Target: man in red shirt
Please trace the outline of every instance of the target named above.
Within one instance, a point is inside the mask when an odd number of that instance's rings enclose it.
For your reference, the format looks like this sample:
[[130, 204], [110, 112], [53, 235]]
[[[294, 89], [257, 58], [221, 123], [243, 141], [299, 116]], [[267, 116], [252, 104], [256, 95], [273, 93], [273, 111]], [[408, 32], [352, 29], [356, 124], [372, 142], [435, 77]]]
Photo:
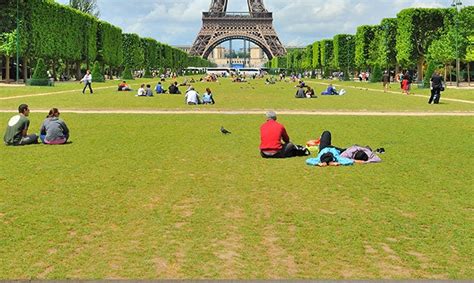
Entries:
[[260, 151], [263, 158], [282, 158], [293, 157], [295, 150], [295, 146], [292, 144], [284, 126], [276, 121], [277, 120], [276, 113], [272, 111], [266, 112], [267, 122], [262, 125], [260, 129], [261, 137]]

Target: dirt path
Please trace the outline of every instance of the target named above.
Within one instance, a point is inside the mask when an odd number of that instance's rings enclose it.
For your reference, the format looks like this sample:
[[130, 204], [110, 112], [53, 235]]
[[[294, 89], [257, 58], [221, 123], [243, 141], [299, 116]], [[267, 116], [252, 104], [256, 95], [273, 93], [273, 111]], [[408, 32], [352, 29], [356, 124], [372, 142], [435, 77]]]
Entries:
[[[360, 89], [368, 91], [383, 93], [385, 93], [383, 90], [373, 89], [367, 88], [363, 86], [358, 87], [356, 86], [349, 86], [345, 85], [333, 84], [335, 86], [347, 88], [356, 89]], [[474, 101], [464, 100], [460, 99], [448, 98], [442, 97], [442, 100], [450, 101], [463, 103], [474, 104]], [[309, 80], [311, 81], [307, 81], [315, 84], [327, 86], [328, 84], [329, 83], [325, 83]], [[429, 97], [425, 95], [412, 94], [411, 96], [419, 97], [427, 99]], [[387, 91], [386, 93], [402, 95], [401, 92], [391, 91]]]
[[[263, 116], [266, 111], [265, 109], [243, 110], [128, 110], [124, 109], [104, 110], [64, 109], [61, 113], [86, 114], [129, 114], [152, 115], [208, 115], [212, 114], [217, 115], [261, 115]], [[438, 116], [474, 116], [474, 112], [406, 112], [384, 111], [311, 111], [289, 110], [276, 110], [279, 115], [297, 115], [320, 116], [421, 116], [425, 117]], [[32, 113], [47, 113], [49, 109], [34, 109]], [[11, 110], [4, 110], [0, 109], [0, 113], [16, 113]]]

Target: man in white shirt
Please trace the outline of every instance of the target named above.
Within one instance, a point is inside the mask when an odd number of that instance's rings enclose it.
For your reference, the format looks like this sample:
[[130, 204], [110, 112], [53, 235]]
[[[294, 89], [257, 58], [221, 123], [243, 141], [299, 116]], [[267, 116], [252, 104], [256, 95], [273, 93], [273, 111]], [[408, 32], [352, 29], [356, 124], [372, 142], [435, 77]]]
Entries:
[[190, 88], [186, 93], [185, 98], [185, 102], [189, 105], [196, 105], [200, 104], [200, 100], [199, 95], [195, 90], [194, 87], [190, 87]]
[[90, 93], [93, 94], [93, 91], [91, 86], [92, 80], [92, 76], [90, 72], [90, 70], [87, 70], [85, 75], [81, 80], [80, 82], [84, 82], [84, 88], [82, 92], [84, 94], [87, 87], [89, 87]]

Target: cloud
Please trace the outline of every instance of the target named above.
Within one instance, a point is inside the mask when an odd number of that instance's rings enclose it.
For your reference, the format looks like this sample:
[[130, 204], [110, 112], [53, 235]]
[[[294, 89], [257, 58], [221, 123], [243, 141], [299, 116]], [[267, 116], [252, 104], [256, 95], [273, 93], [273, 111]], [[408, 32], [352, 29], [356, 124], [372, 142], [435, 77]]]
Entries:
[[[401, 9], [413, 7], [447, 7], [451, 4], [451, 0], [380, 0], [376, 1], [358, 0], [264, 0], [267, 9], [273, 12], [274, 18], [274, 24], [282, 42], [286, 45], [296, 45], [303, 46], [320, 39], [331, 38], [337, 34], [346, 33], [355, 34], [357, 27], [366, 24], [379, 24], [383, 18], [395, 17]], [[120, 27], [123, 31], [136, 33], [143, 37], [150, 37], [172, 45], [191, 45], [201, 27], [202, 12], [208, 10], [211, 0], [98, 0], [99, 7], [102, 19]], [[246, 0], [229, 0], [228, 11], [246, 9]], [[474, 0], [463, 0], [464, 5], [474, 5]], [[59, 0], [60, 3], [67, 4], [68, 0]]]

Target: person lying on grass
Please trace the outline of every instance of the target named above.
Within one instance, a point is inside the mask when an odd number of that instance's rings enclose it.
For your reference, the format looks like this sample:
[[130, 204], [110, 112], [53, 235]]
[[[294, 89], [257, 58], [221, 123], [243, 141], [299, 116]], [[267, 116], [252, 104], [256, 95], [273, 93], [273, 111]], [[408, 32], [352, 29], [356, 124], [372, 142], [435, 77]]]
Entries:
[[127, 85], [126, 81], [122, 81], [118, 86], [118, 91], [130, 91], [132, 90], [128, 84]]
[[328, 131], [324, 131], [321, 136], [319, 142], [319, 155], [315, 158], [310, 158], [305, 161], [308, 165], [324, 167], [327, 166], [352, 165], [355, 163], [372, 163], [381, 162], [381, 159], [368, 147], [362, 147], [355, 145], [350, 147], [346, 149], [338, 147], [332, 145], [332, 134]]
[[69, 130], [66, 124], [63, 120], [59, 118], [60, 113], [57, 108], [52, 108], [49, 112], [46, 118], [43, 122], [40, 129], [40, 138], [43, 143], [52, 145], [65, 144], [69, 138]]

